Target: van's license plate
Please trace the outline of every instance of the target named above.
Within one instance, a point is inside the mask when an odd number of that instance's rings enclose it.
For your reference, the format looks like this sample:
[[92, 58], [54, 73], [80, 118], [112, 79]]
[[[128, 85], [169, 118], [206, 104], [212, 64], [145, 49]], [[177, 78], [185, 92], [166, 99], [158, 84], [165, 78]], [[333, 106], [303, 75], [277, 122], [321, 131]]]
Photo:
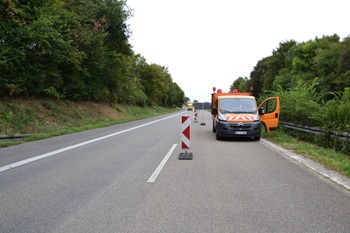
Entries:
[[244, 135], [248, 133], [245, 131], [235, 131], [235, 134], [242, 135]]

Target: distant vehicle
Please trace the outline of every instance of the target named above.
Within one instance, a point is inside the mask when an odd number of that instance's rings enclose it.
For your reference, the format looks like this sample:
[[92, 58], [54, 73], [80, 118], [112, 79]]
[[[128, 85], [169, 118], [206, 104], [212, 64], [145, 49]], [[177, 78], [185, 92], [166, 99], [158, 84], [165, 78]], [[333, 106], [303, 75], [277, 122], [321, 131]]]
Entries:
[[192, 103], [188, 103], [187, 106], [187, 110], [190, 111], [191, 110], [192, 112], [193, 108], [193, 104]]
[[214, 87], [214, 92], [212, 95], [212, 104], [211, 108], [213, 121], [213, 132], [216, 133], [216, 139], [219, 140], [223, 137], [252, 137], [256, 140], [260, 140], [261, 136], [261, 128], [264, 127], [266, 132], [275, 132], [277, 129], [279, 118], [279, 112], [280, 106], [279, 97], [272, 97], [267, 99], [257, 108], [256, 99], [249, 93], [240, 93], [236, 90], [232, 93], [222, 93], [221, 88], [215, 93], [216, 88]]

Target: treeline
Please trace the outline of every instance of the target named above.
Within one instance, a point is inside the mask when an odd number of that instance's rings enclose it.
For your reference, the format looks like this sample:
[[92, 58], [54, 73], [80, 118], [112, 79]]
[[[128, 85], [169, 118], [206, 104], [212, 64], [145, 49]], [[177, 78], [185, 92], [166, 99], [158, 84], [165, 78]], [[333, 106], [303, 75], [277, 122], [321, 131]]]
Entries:
[[132, 16], [132, 11], [123, 0], [2, 0], [0, 4], [0, 96], [44, 97], [49, 96], [80, 101], [89, 100], [131, 104], [142, 106], [156, 104], [160, 106], [182, 106], [185, 98], [184, 92], [172, 78], [167, 68], [156, 64], [148, 64], [144, 57], [134, 53], [131, 46], [128, 42], [131, 33], [126, 22], [128, 18]]
[[350, 146], [349, 141], [340, 140], [338, 136], [345, 132], [350, 132], [350, 37], [346, 37], [341, 42], [339, 36], [335, 35], [331, 36], [326, 36], [305, 42], [299, 43], [293, 40], [280, 43], [279, 47], [273, 51], [271, 56], [264, 58], [258, 62], [251, 73], [249, 78], [245, 77], [240, 77], [231, 84], [231, 91], [235, 88], [242, 92], [249, 92], [251, 87], [253, 87], [252, 94], [258, 98], [258, 104], [268, 97], [275, 96], [280, 96], [280, 121], [293, 123], [306, 126], [321, 128], [325, 129], [329, 133], [315, 135], [297, 131], [287, 130], [282, 127], [278, 130], [283, 130], [288, 134], [299, 137], [320, 145], [338, 150], [350, 155]]
[[342, 92], [346, 87], [350, 87], [350, 37], [348, 36], [341, 41], [338, 35], [335, 34], [331, 36], [326, 36], [305, 42], [299, 43], [293, 40], [283, 42], [279, 43], [279, 47], [272, 51], [272, 55], [264, 58], [260, 60], [250, 73], [250, 77], [240, 77], [234, 81], [230, 88], [232, 90], [236, 88], [240, 91], [249, 91], [253, 86], [253, 95], [258, 97], [266, 92], [289, 89], [301, 83], [310, 86], [317, 77], [319, 85], [316, 86], [317, 93], [321, 94], [325, 100], [333, 99], [333, 95], [327, 95], [326, 93], [337, 91]]

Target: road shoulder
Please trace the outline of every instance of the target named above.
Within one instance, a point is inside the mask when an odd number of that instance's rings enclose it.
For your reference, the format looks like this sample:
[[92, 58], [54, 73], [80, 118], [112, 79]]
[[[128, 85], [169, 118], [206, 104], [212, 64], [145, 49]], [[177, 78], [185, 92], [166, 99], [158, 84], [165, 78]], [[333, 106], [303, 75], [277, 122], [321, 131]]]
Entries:
[[314, 161], [304, 157], [303, 156], [292, 151], [281, 147], [278, 145], [265, 139], [261, 139], [260, 142], [267, 146], [276, 150], [282, 154], [283, 155], [295, 161], [296, 161], [310, 169], [316, 173], [326, 178], [347, 190], [349, 193], [350, 191], [350, 179], [347, 177], [340, 174], [339, 173], [327, 168], [320, 164]]

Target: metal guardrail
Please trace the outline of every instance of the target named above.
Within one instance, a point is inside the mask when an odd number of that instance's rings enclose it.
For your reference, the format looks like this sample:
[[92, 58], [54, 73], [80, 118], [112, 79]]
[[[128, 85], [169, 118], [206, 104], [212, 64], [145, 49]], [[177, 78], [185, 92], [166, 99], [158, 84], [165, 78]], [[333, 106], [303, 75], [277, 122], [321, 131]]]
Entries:
[[328, 134], [336, 136], [337, 138], [341, 140], [350, 142], [350, 133], [346, 132], [342, 132], [330, 130], [326, 130], [321, 128], [317, 128], [306, 126], [299, 125], [291, 123], [284, 122], [280, 122], [285, 126], [283, 127], [287, 128], [303, 132], [307, 133], [316, 134], [322, 134], [320, 135]]
[[36, 134], [19, 134], [17, 135], [0, 135], [0, 141], [11, 140], [20, 140], [25, 138], [28, 137], [38, 135]]

